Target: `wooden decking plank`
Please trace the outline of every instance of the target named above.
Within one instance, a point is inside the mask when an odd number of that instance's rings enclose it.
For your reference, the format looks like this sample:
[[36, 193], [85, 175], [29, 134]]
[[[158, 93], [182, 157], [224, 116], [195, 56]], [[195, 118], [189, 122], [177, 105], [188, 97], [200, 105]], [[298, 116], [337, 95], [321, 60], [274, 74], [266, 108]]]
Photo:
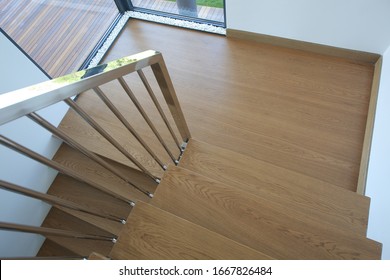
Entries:
[[78, 69], [95, 46], [118, 13], [117, 9], [113, 1], [109, 0], [103, 0], [95, 1], [89, 0], [81, 2], [77, 1], [27, 1], [18, 0], [14, 1], [1, 1], [0, 8], [2, 12], [0, 19], [0, 26], [51, 76], [56, 77], [72, 72]]

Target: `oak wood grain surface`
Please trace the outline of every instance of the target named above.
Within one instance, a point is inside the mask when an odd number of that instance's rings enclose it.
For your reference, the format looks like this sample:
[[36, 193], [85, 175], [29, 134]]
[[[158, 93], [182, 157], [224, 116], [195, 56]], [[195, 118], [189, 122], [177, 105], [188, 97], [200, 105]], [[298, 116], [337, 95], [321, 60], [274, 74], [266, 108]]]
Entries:
[[72, 251], [71, 251], [55, 242], [48, 239], [46, 239], [37, 254], [37, 257], [58, 257], [75, 256], [79, 256], [78, 254]]
[[223, 236], [196, 225], [162, 210], [139, 201], [133, 210], [123, 230], [109, 256], [113, 259], [220, 259], [272, 259], [268, 256], [231, 240]]
[[277, 259], [380, 259], [381, 253], [381, 244], [350, 232], [343, 231], [343, 227], [323, 223], [320, 214], [316, 217], [312, 216], [309, 209], [306, 216], [285, 205], [272, 202], [265, 196], [260, 197], [210, 179], [178, 167], [170, 167], [159, 186], [151, 203], [155, 206], [167, 211], [182, 218], [204, 227], [257, 250]]
[[[108, 61], [149, 49], [154, 49], [162, 52], [193, 137], [207, 144], [214, 144], [215, 148], [192, 153], [194, 141], [188, 146], [180, 165], [210, 177], [269, 199], [271, 204], [279, 204], [277, 208], [265, 211], [266, 218], [254, 215], [269, 227], [262, 228], [273, 243], [272, 228], [302, 242], [295, 255], [291, 253], [288, 258], [301, 258], [305, 255], [315, 258], [379, 258], [381, 245], [353, 234], [336, 236], [332, 229], [302, 233], [299, 225], [305, 225], [303, 211], [312, 211], [315, 215], [324, 217], [324, 225], [331, 223], [346, 225], [346, 231], [355, 231], [363, 236], [366, 229], [369, 200], [355, 194], [358, 177], [373, 74], [373, 65], [329, 56], [311, 53], [172, 27], [131, 19], [103, 60]], [[174, 217], [158, 219], [158, 215], [168, 215], [138, 201], [139, 211], [130, 213], [136, 223], [126, 225], [127, 230], [122, 233], [137, 251], [117, 251], [116, 258], [183, 258], [224, 258], [213, 249], [205, 255], [189, 246], [200, 241], [180, 239], [174, 227], [168, 227], [160, 221], [169, 222], [181, 229], [183, 221]], [[149, 155], [139, 149], [139, 145], [94, 94], [84, 93], [76, 101], [122, 143], [129, 152], [159, 176], [163, 173]], [[134, 166], [73, 113], [68, 113], [60, 127], [94, 152], [117, 162], [125, 168]], [[120, 87], [114, 84], [102, 87], [145, 139], [168, 164], [169, 159], [125, 95], [120, 92]], [[149, 100], [141, 82], [133, 74], [125, 78], [145, 108], [151, 111], [151, 118], [154, 122], [162, 124]], [[61, 161], [76, 170], [83, 170], [108, 186], [116, 179], [105, 171], [93, 172], [88, 164], [81, 166], [74, 159], [66, 158]], [[284, 202], [286, 209], [296, 204], [296, 209], [289, 214], [297, 213], [295, 225], [291, 223], [277, 210]], [[183, 247], [158, 242], [170, 239]], [[123, 186], [112, 187], [125, 196]], [[167, 140], [172, 150], [176, 149], [173, 141]], [[169, 133], [162, 128], [163, 137], [169, 137]], [[312, 250], [317, 244], [320, 248], [319, 253]], [[146, 240], [149, 236], [145, 229], [150, 229], [151, 239]], [[136, 197], [135, 193], [127, 193], [128, 197]], [[282, 254], [274, 253], [279, 258], [285, 258]], [[141, 211], [149, 220], [139, 216]], [[362, 246], [364, 248], [358, 252], [353, 250]], [[151, 79], [151, 83], [154, 87], [157, 83]], [[277, 216], [276, 220], [272, 219], [273, 213]], [[218, 148], [232, 150], [227, 152]]]
[[339, 188], [317, 179], [246, 156], [232, 151], [191, 139], [181, 160], [179, 166], [237, 188], [285, 206], [298, 213], [309, 215], [313, 218], [350, 232], [366, 236], [370, 200], [369, 198], [344, 189]]
[[373, 73], [373, 65], [334, 57], [236, 39], [136, 20], [130, 20], [104, 59], [108, 61], [148, 49], [154, 49], [162, 52], [169, 70], [190, 129], [194, 138], [256, 158], [280, 167], [312, 177], [352, 191], [356, 191]]
[[[92, 213], [96, 208], [108, 215], [114, 215], [126, 219], [131, 211], [131, 206], [87, 185], [64, 175], [58, 175], [49, 190], [49, 193], [57, 196], [80, 204], [89, 208]], [[116, 221], [112, 221], [104, 218], [98, 217], [75, 210], [60, 208], [63, 211], [89, 223], [99, 227], [115, 235], [119, 234], [122, 228], [122, 224]]]
[[[121, 195], [127, 199], [132, 201], [143, 200], [148, 201], [149, 197], [139, 191], [109, 171], [80, 153], [77, 151], [64, 144], [56, 154], [54, 160], [70, 168], [94, 182], [96, 182], [113, 192]], [[146, 190], [153, 193], [156, 186], [156, 183], [142, 175], [140, 172], [114, 162], [109, 162], [112, 164], [128, 177], [128, 179], [138, 185], [142, 185]]]
[[[52, 208], [42, 225], [46, 227], [76, 231], [76, 232], [92, 234], [96, 235], [109, 236], [114, 236], [108, 232], [97, 227], [62, 211], [58, 209]], [[112, 247], [113, 243], [110, 241], [93, 240], [83, 239], [69, 238], [61, 237], [51, 236], [46, 238], [76, 253], [81, 256], [89, 256], [90, 252], [95, 252], [99, 253], [103, 255], [108, 255]]]

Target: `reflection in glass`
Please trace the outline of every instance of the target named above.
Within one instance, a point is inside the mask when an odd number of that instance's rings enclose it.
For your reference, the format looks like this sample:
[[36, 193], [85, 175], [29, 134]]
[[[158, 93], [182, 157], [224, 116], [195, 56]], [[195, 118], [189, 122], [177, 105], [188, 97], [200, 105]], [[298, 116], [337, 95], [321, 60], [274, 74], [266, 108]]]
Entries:
[[141, 0], [131, 0], [135, 11], [141, 11], [146, 9], [152, 12], [154, 11], [158, 13], [166, 13], [167, 16], [172, 15], [178, 15], [187, 17], [191, 20], [198, 21], [209, 21], [211, 24], [219, 26], [225, 26], [225, 19], [224, 12], [225, 0], [151, 0], [147, 1]]

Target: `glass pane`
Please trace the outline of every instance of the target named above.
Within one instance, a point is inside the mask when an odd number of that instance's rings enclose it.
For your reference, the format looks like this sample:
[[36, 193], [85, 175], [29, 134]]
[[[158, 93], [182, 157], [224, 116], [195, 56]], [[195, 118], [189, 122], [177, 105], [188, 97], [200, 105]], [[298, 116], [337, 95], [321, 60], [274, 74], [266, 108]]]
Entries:
[[191, 17], [194, 18], [213, 21], [223, 23], [225, 22], [224, 13], [224, 0], [132, 0], [133, 7], [148, 9], [168, 13]]
[[32, 58], [52, 77], [57, 77], [75, 71], [80, 67], [99, 41], [114, 20], [118, 14], [118, 10], [113, 0], [64, 0], [50, 1], [0, 0], [0, 27]]

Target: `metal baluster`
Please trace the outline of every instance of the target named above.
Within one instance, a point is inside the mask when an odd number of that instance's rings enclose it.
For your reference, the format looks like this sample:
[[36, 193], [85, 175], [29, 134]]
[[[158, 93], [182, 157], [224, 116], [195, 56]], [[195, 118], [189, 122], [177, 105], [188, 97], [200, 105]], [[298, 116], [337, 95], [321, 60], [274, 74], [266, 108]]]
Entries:
[[126, 220], [123, 218], [118, 217], [114, 215], [108, 214], [108, 215], [98, 210], [93, 211], [86, 207], [78, 204], [49, 194], [38, 192], [34, 190], [22, 187], [2, 180], [0, 180], [0, 188], [16, 193], [33, 198], [41, 200], [54, 206], [60, 206], [74, 210], [90, 214], [96, 216], [125, 224]]
[[136, 98], [134, 94], [126, 82], [123, 78], [124, 77], [122, 77], [118, 78], [118, 80], [121, 85], [138, 110], [145, 120], [154, 133], [157, 138], [168, 154], [171, 158], [174, 163], [176, 164], [179, 162], [175, 158], [163, 139], [150, 119], [141, 105]]
[[136, 185], [127, 179], [125, 175], [124, 175], [114, 167], [101, 158], [78, 143], [59, 129], [54, 126], [47, 121], [36, 113], [32, 113], [27, 116], [38, 124], [42, 126], [55, 135], [60, 138], [65, 142], [72, 147], [76, 149], [88, 157], [102, 166], [116, 175], [126, 183], [134, 187], [138, 187]]
[[72, 170], [52, 160], [48, 159], [37, 153], [21, 145], [2, 135], [0, 135], [0, 143], [9, 148], [15, 151], [35, 160], [56, 170], [75, 179], [88, 184], [102, 191], [107, 193], [116, 198], [131, 204], [133, 207], [135, 204], [134, 202], [117, 194], [94, 182], [88, 179], [83, 177]]
[[108, 98], [104, 93], [99, 87], [95, 87], [97, 88], [94, 88], [95, 93], [97, 94], [106, 105], [114, 114], [129, 131], [148, 152], [157, 163], [161, 166], [163, 170], [166, 170], [166, 166], [164, 164], [157, 156], [149, 146], [135, 130], [122, 114], [119, 111], [116, 107]]
[[[160, 182], [160, 179], [156, 177], [152, 174], [140, 163], [127, 151], [123, 148], [121, 144], [119, 143], [106, 131], [94, 120], [79, 106], [78, 107], [77, 103], [70, 99], [66, 99], [65, 102], [77, 113], [86, 121], [108, 141], [125, 156], [131, 161], [141, 170], [147, 175], [154, 181], [158, 183]], [[147, 193], [148, 196], [152, 196], [148, 191]]]
[[155, 95], [145, 75], [142, 70], [138, 70], [137, 72], [144, 85], [147, 90], [147, 91], [160, 115], [169, 131], [171, 135], [179, 149], [180, 151], [181, 149], [181, 145], [168, 120], [164, 112]]
[[58, 229], [49, 228], [24, 225], [17, 224], [4, 222], [0, 222], [0, 229], [7, 230], [23, 232], [40, 234], [46, 236], [56, 236], [83, 239], [100, 240], [104, 241], [108, 241], [116, 243], [118, 237], [114, 236], [106, 236], [90, 234], [85, 234], [73, 231]]

